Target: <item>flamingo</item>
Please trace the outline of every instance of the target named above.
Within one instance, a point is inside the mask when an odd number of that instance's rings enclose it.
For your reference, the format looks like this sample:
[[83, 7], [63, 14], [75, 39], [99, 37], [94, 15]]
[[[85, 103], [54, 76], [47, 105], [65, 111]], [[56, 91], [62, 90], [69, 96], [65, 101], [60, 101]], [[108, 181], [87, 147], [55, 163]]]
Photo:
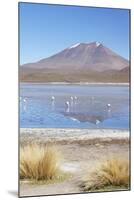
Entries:
[[68, 109], [70, 106], [70, 105], [69, 101], [66, 101], [65, 104]]
[[71, 100], [70, 105], [73, 106], [74, 102], [74, 97], [72, 95], [70, 98]]
[[24, 98], [23, 101], [25, 103], [28, 101]]
[[66, 108], [66, 112], [69, 112], [70, 110], [70, 105], [69, 101], [67, 101], [65, 102]]
[[71, 98], [71, 101], [75, 100], [74, 99], [72, 95], [70, 98]]
[[109, 109], [111, 108], [111, 104], [109, 102], [107, 105], [108, 110]]
[[54, 101], [55, 99], [54, 95], [53, 97], [52, 95], [51, 100]]

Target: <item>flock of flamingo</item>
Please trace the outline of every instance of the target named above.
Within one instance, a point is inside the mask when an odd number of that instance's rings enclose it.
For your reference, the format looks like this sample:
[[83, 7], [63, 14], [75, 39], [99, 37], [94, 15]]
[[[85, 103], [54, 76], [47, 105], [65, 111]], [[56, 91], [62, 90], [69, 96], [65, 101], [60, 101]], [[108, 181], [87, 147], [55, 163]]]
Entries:
[[[72, 96], [70, 98], [71, 101], [67, 101], [65, 102], [65, 105], [67, 109], [69, 108], [71, 103], [76, 103], [76, 101], [78, 100], [78, 97], [77, 96], [74, 96], [74, 97]], [[25, 98], [20, 97], [20, 101], [23, 101], [24, 103], [27, 103], [28, 100]], [[111, 104], [110, 103], [106, 104], [107, 109], [110, 111], [111, 110]], [[55, 100], [56, 99], [55, 96], [51, 96], [51, 101], [52, 103], [55, 103]], [[91, 97], [92, 101], [94, 100], [94, 97]], [[72, 102], [70, 103], [70, 102]]]
[[[65, 104], [65, 112], [69, 113], [70, 111], [70, 107], [74, 105], [72, 104], [76, 104], [78, 101], [78, 97], [76, 96], [73, 97], [72, 95], [70, 98], [70, 100], [66, 101]], [[26, 106], [28, 102], [28, 100], [29, 99], [25, 98], [20, 97], [20, 101], [24, 103], [24, 107], [23, 107], [26, 112], [26, 107], [28, 106]], [[51, 102], [52, 108], [55, 108], [55, 103], [56, 99], [55, 96], [51, 96]], [[109, 103], [107, 105], [106, 103], [106, 107], [109, 114], [111, 111], [111, 104]], [[96, 125], [100, 123], [100, 120], [96, 119]], [[93, 97], [91, 97], [91, 101], [94, 102], [95, 98]]]

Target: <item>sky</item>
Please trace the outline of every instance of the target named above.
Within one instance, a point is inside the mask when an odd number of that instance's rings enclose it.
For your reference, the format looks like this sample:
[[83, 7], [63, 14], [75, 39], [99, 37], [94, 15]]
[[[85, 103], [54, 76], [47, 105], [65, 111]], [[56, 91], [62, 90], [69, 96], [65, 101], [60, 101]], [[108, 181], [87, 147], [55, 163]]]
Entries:
[[45, 4], [19, 3], [20, 18], [19, 21], [20, 53], [20, 64], [35, 62], [55, 54], [61, 51], [66, 48], [71, 46], [77, 43], [89, 43], [95, 41], [101, 42], [107, 47], [111, 49], [120, 55], [128, 59], [129, 57], [129, 10], [117, 9], [97, 8], [85, 7], [71, 6], [49, 5]]

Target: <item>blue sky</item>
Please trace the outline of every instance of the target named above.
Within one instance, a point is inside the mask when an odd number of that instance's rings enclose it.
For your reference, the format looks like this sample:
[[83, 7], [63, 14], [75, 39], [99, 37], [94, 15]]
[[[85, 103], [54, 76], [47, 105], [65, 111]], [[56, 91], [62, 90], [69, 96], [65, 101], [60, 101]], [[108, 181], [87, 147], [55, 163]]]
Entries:
[[129, 11], [127, 10], [112, 9], [96, 8], [67, 6], [63, 6], [42, 4], [21, 3], [19, 4], [20, 10], [20, 64], [35, 62], [43, 58], [48, 57], [76, 43], [82, 42], [89, 43], [93, 41], [97, 41], [102, 42], [106, 46], [110, 48], [125, 58], [129, 58]]

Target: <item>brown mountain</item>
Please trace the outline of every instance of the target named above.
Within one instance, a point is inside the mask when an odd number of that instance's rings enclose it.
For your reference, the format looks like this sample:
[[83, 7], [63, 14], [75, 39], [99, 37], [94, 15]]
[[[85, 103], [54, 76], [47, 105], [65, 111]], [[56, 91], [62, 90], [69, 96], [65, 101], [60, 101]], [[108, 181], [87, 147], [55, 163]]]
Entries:
[[129, 62], [124, 58], [120, 56], [102, 44], [97, 42], [93, 42], [88, 44], [83, 43], [79, 43], [72, 46], [48, 58], [43, 59], [35, 63], [31, 63], [20, 66], [20, 80], [28, 82], [58, 82], [62, 81], [69, 82], [78, 82], [82, 81], [91, 82], [129, 82]]

